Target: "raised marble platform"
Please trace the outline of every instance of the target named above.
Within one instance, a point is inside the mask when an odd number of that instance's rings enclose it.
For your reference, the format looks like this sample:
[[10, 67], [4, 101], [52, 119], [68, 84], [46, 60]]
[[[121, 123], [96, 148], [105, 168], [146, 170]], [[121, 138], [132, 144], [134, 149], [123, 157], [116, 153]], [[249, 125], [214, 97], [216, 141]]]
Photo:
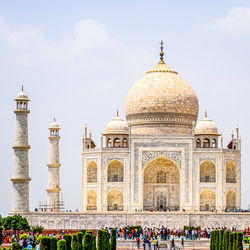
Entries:
[[86, 213], [78, 212], [61, 212], [57, 213], [51, 212], [31, 212], [27, 213], [19, 213], [28, 219], [29, 223], [33, 226], [37, 225], [42, 226], [46, 229], [98, 229], [108, 227], [121, 227], [129, 225], [140, 225], [143, 227], [160, 227], [163, 225], [172, 228], [183, 228], [184, 225], [197, 226], [201, 226], [202, 228], [228, 227], [228, 228], [235, 227], [238, 229], [245, 229], [250, 227], [250, 213], [219, 213], [197, 212], [140, 212], [136, 213], [124, 212], [90, 212]]

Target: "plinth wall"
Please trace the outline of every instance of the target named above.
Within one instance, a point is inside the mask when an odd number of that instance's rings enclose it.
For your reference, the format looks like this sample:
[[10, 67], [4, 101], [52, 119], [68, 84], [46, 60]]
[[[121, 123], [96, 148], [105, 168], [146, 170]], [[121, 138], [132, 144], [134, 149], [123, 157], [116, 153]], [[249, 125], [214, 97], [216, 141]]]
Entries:
[[201, 228], [224, 227], [230, 228], [235, 227], [242, 230], [250, 227], [250, 213], [205, 213], [171, 212], [167, 213], [159, 212], [143, 212], [139, 213], [111, 212], [107, 213], [89, 212], [89, 213], [73, 212], [47, 213], [34, 212], [22, 213], [20, 214], [27, 218], [31, 226], [35, 226], [37, 225], [42, 226], [46, 229], [99, 229], [107, 227], [121, 227], [131, 225], [140, 225], [143, 227], [160, 227], [163, 225], [172, 228], [183, 228], [184, 225], [201, 226]]

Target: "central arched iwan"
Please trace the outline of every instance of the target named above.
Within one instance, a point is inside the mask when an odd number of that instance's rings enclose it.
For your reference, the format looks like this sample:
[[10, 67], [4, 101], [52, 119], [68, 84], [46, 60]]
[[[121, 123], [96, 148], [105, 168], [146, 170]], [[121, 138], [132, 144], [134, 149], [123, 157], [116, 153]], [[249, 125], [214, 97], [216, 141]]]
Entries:
[[180, 172], [178, 167], [175, 163], [168, 159], [162, 156], [153, 160], [146, 165], [144, 169], [143, 198], [143, 210], [149, 210], [153, 209], [162, 210], [168, 209], [172, 210], [179, 210], [180, 206]]

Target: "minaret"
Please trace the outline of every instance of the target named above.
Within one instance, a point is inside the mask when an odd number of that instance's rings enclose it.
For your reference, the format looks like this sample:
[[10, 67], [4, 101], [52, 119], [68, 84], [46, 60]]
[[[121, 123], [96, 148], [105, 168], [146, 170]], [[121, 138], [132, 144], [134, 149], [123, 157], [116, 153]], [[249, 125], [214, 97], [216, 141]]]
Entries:
[[49, 150], [49, 163], [47, 164], [48, 168], [48, 185], [46, 190], [47, 192], [47, 211], [54, 212], [56, 212], [60, 211], [60, 197], [59, 195], [61, 190], [59, 186], [60, 179], [59, 170], [59, 169], [61, 165], [59, 162], [59, 138], [60, 140], [59, 131], [60, 129], [58, 124], [56, 123], [54, 118], [54, 120], [49, 127], [50, 132], [49, 139], [50, 143]]
[[29, 183], [31, 179], [29, 176], [29, 167], [28, 150], [31, 148], [28, 144], [28, 115], [30, 112], [28, 109], [28, 104], [29, 100], [27, 95], [23, 92], [23, 86], [22, 89], [15, 100], [16, 102], [16, 108], [14, 112], [16, 115], [16, 128], [15, 143], [13, 147], [14, 151], [14, 166], [13, 177], [11, 178], [12, 184], [12, 208], [11, 212], [29, 212]]

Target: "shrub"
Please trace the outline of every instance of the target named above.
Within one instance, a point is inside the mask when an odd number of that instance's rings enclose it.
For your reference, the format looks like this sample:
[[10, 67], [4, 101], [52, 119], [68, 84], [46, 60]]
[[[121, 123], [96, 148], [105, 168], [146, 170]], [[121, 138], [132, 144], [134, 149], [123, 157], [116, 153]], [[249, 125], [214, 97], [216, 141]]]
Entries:
[[82, 232], [78, 232], [77, 235], [77, 248], [78, 250], [82, 250], [83, 248], [83, 244], [82, 246], [83, 242], [83, 233]]
[[67, 250], [71, 250], [71, 246], [72, 236], [70, 234], [66, 234], [64, 237], [64, 238], [66, 242], [66, 248]]
[[83, 244], [84, 250], [92, 250], [92, 233], [88, 231], [88, 232], [85, 233], [84, 238]]
[[102, 250], [102, 235], [103, 231], [102, 230], [98, 230], [97, 245], [97, 250]]
[[[214, 238], [215, 232], [213, 231], [211, 231], [210, 240], [210, 250], [214, 250]], [[184, 226], [185, 231], [187, 229], [185, 227], [187, 226]]]
[[27, 234], [22, 234], [20, 237], [21, 240], [25, 240], [29, 239], [29, 235]]
[[64, 240], [59, 240], [57, 245], [57, 249], [60, 250], [66, 250], [66, 241]]
[[233, 243], [234, 237], [234, 233], [230, 232], [229, 235], [229, 241], [228, 250], [233, 250]]
[[50, 250], [51, 242], [51, 241], [50, 237], [45, 236], [41, 238], [41, 242], [40, 249], [43, 250]]
[[219, 233], [219, 250], [222, 250], [223, 248], [223, 244], [224, 230], [220, 230]]
[[77, 235], [75, 234], [73, 234], [72, 239], [72, 250], [77, 250]]
[[102, 248], [100, 249], [105, 250], [109, 250], [109, 235], [107, 230], [103, 230], [102, 235]]
[[36, 239], [38, 243], [41, 243], [41, 240], [43, 236], [41, 235], [39, 235]]
[[243, 233], [242, 232], [238, 232], [237, 237], [237, 250], [243, 250]]
[[96, 235], [94, 234], [92, 234], [92, 250], [96, 250]]
[[10, 249], [15, 250], [21, 250], [22, 249], [21, 245], [17, 242], [13, 242], [15, 243], [12, 243], [12, 248]]
[[110, 248], [112, 250], [116, 250], [116, 229], [112, 229], [111, 233], [111, 237]]
[[50, 245], [51, 244], [50, 250], [57, 250], [57, 238], [52, 236], [53, 237], [50, 237], [51, 241]]
[[229, 231], [225, 231], [223, 237], [223, 249], [226, 250], [228, 249], [229, 243], [229, 234], [230, 232]]
[[237, 236], [238, 232], [235, 232], [233, 235], [233, 250], [237, 250]]

